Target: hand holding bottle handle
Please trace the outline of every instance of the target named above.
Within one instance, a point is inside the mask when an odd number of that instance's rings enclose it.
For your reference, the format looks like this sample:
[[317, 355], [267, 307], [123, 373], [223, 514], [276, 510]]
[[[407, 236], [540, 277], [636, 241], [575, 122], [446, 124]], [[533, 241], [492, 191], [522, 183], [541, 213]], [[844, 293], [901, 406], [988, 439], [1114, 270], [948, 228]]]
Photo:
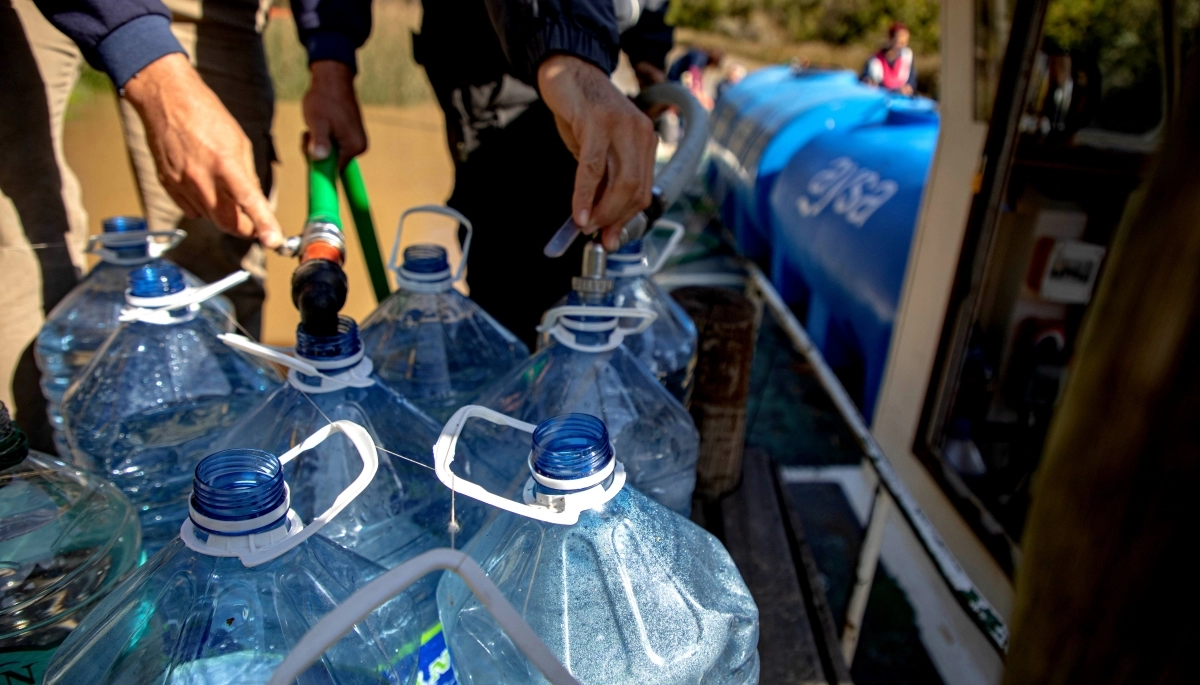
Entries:
[[458, 268], [451, 281], [456, 282], [462, 278], [471, 244], [473, 229], [472, 223], [461, 213], [449, 207], [431, 204], [412, 207], [403, 212], [399, 220], [396, 236], [388, 267], [394, 272], [399, 271], [401, 266], [398, 262], [401, 239], [404, 223], [409, 215], [419, 213], [435, 214], [454, 219], [464, 226], [467, 232], [461, 248], [461, 257]]
[[474, 560], [460, 551], [437, 547], [403, 563], [365, 585], [323, 617], [307, 632], [273, 673], [267, 685], [290, 685], [357, 624], [390, 599], [430, 572], [447, 571], [457, 574], [504, 630], [511, 640], [552, 685], [580, 685], [537, 635]]
[[[164, 253], [179, 245], [188, 235], [182, 228], [162, 231], [150, 231], [146, 230], [115, 233], [103, 233], [89, 237], [86, 252], [99, 255], [104, 261], [114, 264], [128, 266], [144, 263], [150, 259], [161, 257]], [[148, 242], [148, 257], [127, 258], [121, 257], [111, 248], [136, 246], [144, 242]], [[166, 241], [152, 240], [164, 236]]]
[[[612, 350], [619, 346], [627, 336], [640, 334], [649, 328], [657, 318], [657, 312], [636, 308], [578, 305], [567, 305], [549, 309], [537, 329], [538, 333], [548, 333], [561, 343], [578, 351], [597, 353]], [[603, 332], [611, 331], [607, 341], [599, 344], [587, 344], [578, 342], [576, 332]], [[600, 321], [571, 321], [568, 328], [561, 320], [566, 317], [604, 318]], [[623, 319], [640, 319], [638, 325], [631, 327], [622, 327], [619, 322]]]
[[200, 553], [216, 556], [237, 556], [247, 568], [260, 565], [278, 557], [294, 548], [315, 534], [335, 517], [370, 485], [378, 469], [378, 457], [374, 441], [364, 427], [349, 421], [339, 420], [324, 426], [298, 445], [279, 457], [280, 464], [285, 465], [303, 452], [314, 448], [336, 433], [345, 434], [356, 448], [363, 463], [363, 469], [355, 480], [337, 496], [330, 507], [297, 532], [275, 542], [259, 547], [252, 546], [248, 551], [218, 548], [196, 539], [190, 518], [185, 520], [181, 528], [181, 538], [188, 547]]

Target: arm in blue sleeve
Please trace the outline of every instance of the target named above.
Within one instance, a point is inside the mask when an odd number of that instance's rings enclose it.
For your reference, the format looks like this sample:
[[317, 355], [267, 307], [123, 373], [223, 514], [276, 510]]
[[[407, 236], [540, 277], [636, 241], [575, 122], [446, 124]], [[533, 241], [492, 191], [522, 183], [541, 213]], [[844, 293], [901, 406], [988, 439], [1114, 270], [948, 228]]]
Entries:
[[525, 82], [536, 86], [537, 69], [546, 58], [554, 54], [566, 54], [586, 60], [609, 74], [616, 68], [620, 46], [616, 15], [611, 0], [485, 0], [487, 10], [515, 76]]
[[40, 10], [52, 24], [76, 43], [89, 64], [106, 72], [119, 89], [145, 66], [168, 54], [185, 52], [170, 30], [170, 13], [159, 0], [34, 0]]
[[347, 64], [353, 71], [357, 70], [355, 51], [365, 43], [372, 29], [372, 11], [371, 0], [292, 0], [292, 7], [300, 40], [308, 52], [309, 63], [320, 60], [334, 60]]
[[662, 8], [656, 11], [643, 10], [637, 24], [622, 34], [620, 38], [621, 49], [629, 56], [631, 64], [636, 65], [643, 62], [648, 63], [665, 72], [665, 58], [674, 45], [674, 28], [665, 22], [667, 7], [665, 3]]

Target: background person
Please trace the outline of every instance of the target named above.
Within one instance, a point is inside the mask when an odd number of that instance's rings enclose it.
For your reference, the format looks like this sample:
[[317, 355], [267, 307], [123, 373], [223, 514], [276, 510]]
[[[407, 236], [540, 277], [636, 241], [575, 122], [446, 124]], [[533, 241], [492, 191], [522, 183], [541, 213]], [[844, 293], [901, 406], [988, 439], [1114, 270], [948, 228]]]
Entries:
[[[414, 58], [424, 67], [445, 117], [447, 140], [455, 168], [455, 187], [447, 203], [472, 220], [475, 232], [467, 265], [472, 298], [532, 348], [540, 315], [563, 295], [580, 266], [582, 240], [561, 259], [543, 257], [543, 246], [569, 215], [589, 234], [600, 230], [612, 248], [623, 223], [649, 204], [656, 142], [651, 121], [608, 80], [623, 48], [643, 83], [660, 78], [674, 34], [664, 21], [665, 2], [647, 2], [636, 18], [628, 5], [607, 0], [543, 0], [535, 5], [515, 0], [427, 0], [421, 30], [413, 42]], [[353, 88], [356, 49], [366, 40], [371, 27], [370, 2], [297, 0], [294, 10], [301, 41], [307, 48], [312, 79], [303, 101], [304, 118], [311, 132], [309, 155], [322, 159], [337, 141], [340, 165], [366, 150], [367, 139]]]
[[[87, 224], [80, 189], [62, 154], [63, 116], [83, 58], [108, 73], [118, 90], [127, 142], [151, 230], [185, 227], [189, 238], [169, 256], [208, 281], [245, 266], [262, 277], [262, 258], [250, 236], [258, 235], [268, 246], [280, 243], [280, 231], [264, 192], [271, 184], [273, 96], [260, 36], [268, 2], [256, 0], [170, 0], [174, 13], [156, 0], [43, 0], [36, 9], [32, 0], [4, 0], [0, 6], [0, 121], [0, 213], [0, 312], [6, 324], [0, 338], [0, 396], [8, 401], [11, 387], [18, 420], [36, 448], [53, 452], [31, 344], [48, 312], [75, 286], [83, 269]], [[244, 325], [255, 331], [259, 324], [264, 291], [259, 279], [228, 292]]]
[[903, 22], [896, 22], [888, 29], [888, 44], [867, 60], [860, 78], [863, 82], [905, 95], [912, 95], [916, 92], [917, 74], [912, 50], [908, 46], [911, 32]]

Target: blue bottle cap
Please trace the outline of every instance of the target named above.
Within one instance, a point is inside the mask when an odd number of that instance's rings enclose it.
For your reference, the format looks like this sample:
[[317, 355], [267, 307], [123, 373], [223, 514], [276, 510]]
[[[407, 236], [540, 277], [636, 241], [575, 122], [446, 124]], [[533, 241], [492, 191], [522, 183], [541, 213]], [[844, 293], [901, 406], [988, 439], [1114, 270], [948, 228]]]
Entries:
[[331, 336], [319, 336], [311, 335], [306, 332], [302, 323], [297, 326], [296, 337], [297, 335], [296, 354], [307, 359], [322, 361], [334, 361], [351, 357], [359, 353], [362, 347], [357, 324], [352, 318], [345, 316], [339, 316], [338, 323], [338, 333]]
[[136, 297], [152, 298], [165, 296], [183, 291], [186, 286], [182, 273], [176, 266], [161, 260], [156, 260], [133, 269], [129, 274], [128, 281], [131, 294]]
[[581, 479], [597, 473], [606, 467], [613, 458], [612, 445], [604, 422], [595, 416], [578, 413], [555, 416], [540, 423], [534, 431], [531, 461], [536, 473], [558, 480]]
[[147, 230], [147, 225], [145, 219], [141, 217], [129, 216], [117, 216], [104, 219], [102, 223], [103, 233], [122, 233]]
[[442, 246], [430, 244], [419, 244], [407, 247], [404, 252], [404, 260], [401, 268], [411, 273], [418, 274], [436, 274], [449, 271], [447, 252]]
[[[266, 515], [282, 507], [287, 499], [282, 465], [274, 454], [260, 450], [237, 448], [217, 452], [203, 459], [195, 469], [191, 505], [195, 512], [210, 519], [225, 522], [249, 521]], [[266, 531], [281, 525], [287, 517], [284, 511], [278, 518], [253, 530], [239, 531], [235, 535], [244, 535]], [[204, 528], [193, 520], [194, 525], [211, 534], [226, 534]]]

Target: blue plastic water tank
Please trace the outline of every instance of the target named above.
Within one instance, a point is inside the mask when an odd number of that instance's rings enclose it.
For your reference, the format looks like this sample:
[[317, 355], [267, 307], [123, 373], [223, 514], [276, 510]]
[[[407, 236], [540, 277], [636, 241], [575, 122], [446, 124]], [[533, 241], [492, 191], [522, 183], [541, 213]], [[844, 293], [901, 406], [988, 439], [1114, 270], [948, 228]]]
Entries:
[[772, 280], [787, 303], [808, 305], [807, 328], [833, 368], [860, 367], [861, 383], [847, 383], [847, 390], [859, 400], [865, 417], [871, 417], [882, 377], [914, 229], [938, 133], [939, 119], [934, 103], [925, 99], [891, 98], [883, 114], [853, 127], [816, 136], [783, 169], [770, 195], [772, 234]]
[[754, 259], [765, 259], [770, 251], [769, 195], [779, 171], [799, 150], [816, 136], [837, 129], [855, 125], [872, 116], [881, 116], [887, 97], [878, 89], [861, 84], [855, 73], [847, 70], [794, 69], [786, 66], [766, 68], [753, 73], [728, 92], [718, 104], [714, 115], [713, 152], [707, 178], [710, 192], [721, 208], [721, 219], [734, 232], [743, 253]]

